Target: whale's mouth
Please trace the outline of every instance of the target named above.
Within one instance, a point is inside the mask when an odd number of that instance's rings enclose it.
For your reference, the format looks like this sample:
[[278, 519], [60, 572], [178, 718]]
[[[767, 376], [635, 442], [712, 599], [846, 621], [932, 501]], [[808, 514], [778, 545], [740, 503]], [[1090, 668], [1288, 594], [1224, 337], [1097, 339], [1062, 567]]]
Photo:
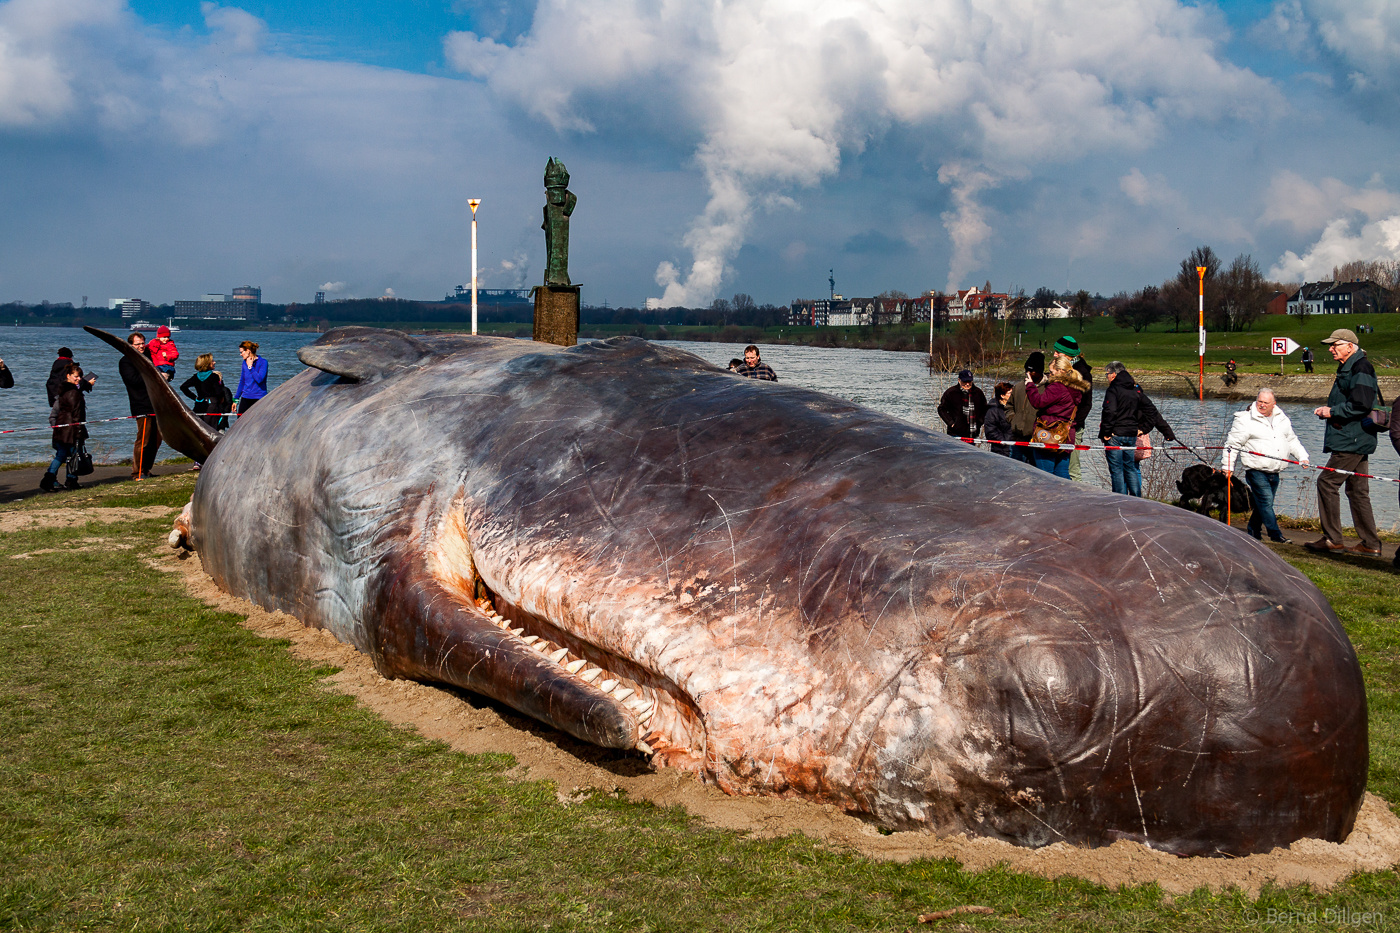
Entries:
[[529, 612], [496, 595], [479, 576], [474, 579], [472, 599], [474, 606], [508, 637], [557, 668], [557, 675], [598, 691], [634, 715], [639, 729], [635, 748], [667, 766], [697, 766], [699, 762], [692, 753], [691, 737], [699, 725], [699, 710], [672, 682], [633, 662], [574, 635], [562, 627]]

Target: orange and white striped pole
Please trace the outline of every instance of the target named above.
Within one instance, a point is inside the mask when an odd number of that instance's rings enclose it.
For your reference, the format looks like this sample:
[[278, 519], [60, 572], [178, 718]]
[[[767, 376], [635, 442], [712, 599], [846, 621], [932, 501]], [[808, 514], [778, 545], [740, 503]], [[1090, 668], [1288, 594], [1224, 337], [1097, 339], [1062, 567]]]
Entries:
[[1204, 355], [1206, 344], [1206, 332], [1204, 326], [1204, 276], [1207, 270], [1205, 266], [1197, 266], [1199, 285], [1199, 298], [1198, 302], [1199, 320], [1199, 367], [1198, 400], [1203, 400], [1204, 372]]

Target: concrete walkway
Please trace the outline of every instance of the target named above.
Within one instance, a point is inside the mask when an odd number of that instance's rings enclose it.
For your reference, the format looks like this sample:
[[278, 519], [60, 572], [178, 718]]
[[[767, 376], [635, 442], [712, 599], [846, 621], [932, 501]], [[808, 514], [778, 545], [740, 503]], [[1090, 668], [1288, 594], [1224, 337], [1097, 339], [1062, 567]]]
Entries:
[[[60, 469], [60, 489], [54, 493], [45, 493], [39, 489], [39, 483], [45, 471], [45, 466], [0, 471], [0, 503], [13, 502], [37, 496], [45, 496], [61, 504], [66, 490], [61, 489], [62, 477], [66, 476], [66, 469]], [[131, 464], [97, 465], [93, 473], [81, 478], [82, 488], [88, 488], [120, 482], [131, 482]], [[152, 475], [158, 477], [190, 472], [193, 468], [189, 463], [158, 463], [153, 466]]]

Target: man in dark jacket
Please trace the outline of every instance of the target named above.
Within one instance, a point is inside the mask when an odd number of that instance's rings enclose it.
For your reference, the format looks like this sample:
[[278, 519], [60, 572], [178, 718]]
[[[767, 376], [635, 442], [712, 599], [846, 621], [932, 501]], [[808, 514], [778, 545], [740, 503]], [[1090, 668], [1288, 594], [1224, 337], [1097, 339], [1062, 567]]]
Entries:
[[958, 373], [958, 384], [949, 388], [942, 396], [937, 410], [940, 417], [945, 423], [949, 435], [959, 437], [977, 437], [981, 429], [988, 405], [985, 395], [974, 383], [972, 373], [965, 369]]
[[[1364, 430], [1362, 423], [1376, 405], [1379, 385], [1374, 370], [1352, 329], [1337, 329], [1323, 341], [1339, 365], [1326, 405], [1316, 408], [1313, 414], [1327, 421], [1324, 437], [1324, 452], [1330, 454], [1326, 469], [1316, 480], [1319, 514], [1323, 532], [1322, 539], [1304, 544], [1307, 549], [1321, 553], [1345, 550], [1362, 555], [1381, 556], [1381, 546], [1369, 498], [1369, 481], [1362, 476], [1339, 474], [1333, 470], [1364, 474], [1369, 472], [1368, 458], [1377, 448], [1376, 436]], [[1349, 549], [1344, 548], [1339, 503], [1339, 489], [1345, 483], [1353, 523], [1361, 542]]]
[[[60, 347], [57, 352], [57, 358], [53, 364], [46, 385], [48, 403], [51, 409], [59, 395], [67, 389], [66, 374], [69, 365], [74, 363], [72, 349], [65, 347]], [[85, 375], [79, 365], [79, 389], [83, 392], [91, 392], [97, 378], [96, 374]]]
[[0, 389], [5, 389], [12, 388], [14, 384], [13, 374], [7, 367], [2, 359], [0, 359]]
[[[162, 440], [152, 404], [143, 381], [134, 363], [124, 356], [119, 363], [119, 372], [127, 391], [131, 416], [146, 416], [136, 418], [137, 430], [132, 459], [132, 480], [149, 478], [157, 452]], [[128, 337], [128, 343], [149, 359], [144, 335], [136, 331]]]
[[1113, 492], [1141, 497], [1141, 474], [1135, 451], [1138, 436], [1148, 434], [1155, 427], [1169, 442], [1177, 440], [1174, 432], [1120, 361], [1112, 361], [1106, 368], [1108, 383], [1102, 408], [1099, 435], [1105, 446], [1123, 448], [1105, 451]]
[[[1052, 349], [1055, 357], [1063, 357], [1069, 360], [1075, 370], [1084, 381], [1090, 384], [1091, 389], [1084, 392], [1076, 409], [1073, 425], [1077, 437], [1083, 430], [1093, 403], [1092, 390], [1092, 368], [1083, 360], [1077, 339], [1069, 334], [1056, 339]], [[1069, 468], [1070, 478], [1075, 482], [1081, 481], [1080, 454], [1079, 450], [1073, 450], [1070, 457]]]

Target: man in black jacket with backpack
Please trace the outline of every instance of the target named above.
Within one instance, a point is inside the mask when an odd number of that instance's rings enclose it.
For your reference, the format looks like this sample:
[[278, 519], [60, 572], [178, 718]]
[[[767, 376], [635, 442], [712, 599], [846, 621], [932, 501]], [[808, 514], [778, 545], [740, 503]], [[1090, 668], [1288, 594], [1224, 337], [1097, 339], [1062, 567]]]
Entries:
[[1120, 361], [1114, 360], [1105, 369], [1109, 382], [1102, 407], [1099, 437], [1106, 446], [1123, 448], [1105, 451], [1114, 492], [1141, 497], [1141, 473], [1137, 462], [1136, 447], [1139, 435], [1147, 435], [1155, 426], [1169, 442], [1177, 441], [1174, 432]]

